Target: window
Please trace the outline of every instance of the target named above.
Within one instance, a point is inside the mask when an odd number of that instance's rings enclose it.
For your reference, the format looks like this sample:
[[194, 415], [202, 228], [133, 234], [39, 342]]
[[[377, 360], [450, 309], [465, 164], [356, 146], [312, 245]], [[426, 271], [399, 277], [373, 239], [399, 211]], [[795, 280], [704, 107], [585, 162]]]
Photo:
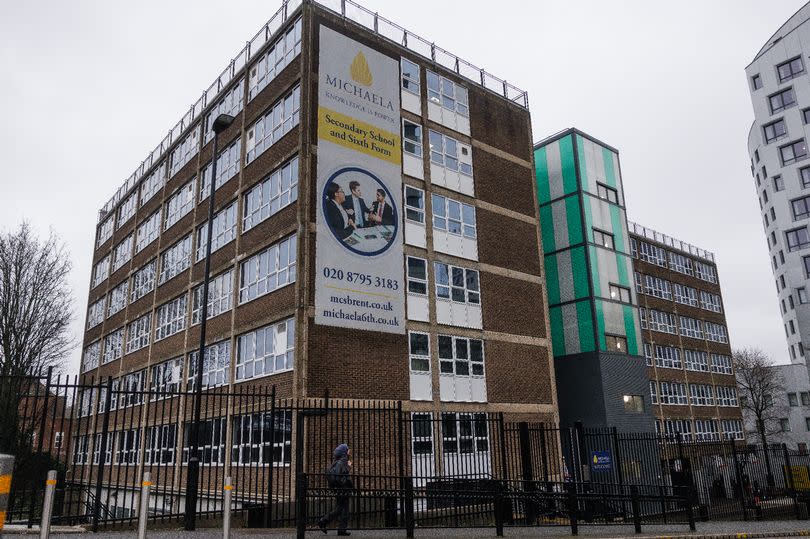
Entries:
[[692, 441], [692, 427], [690, 419], [665, 419], [663, 423], [664, 430], [662, 434], [660, 430], [659, 423], [656, 419], [656, 429], [658, 434], [671, 438], [675, 438], [679, 436], [684, 441]]
[[608, 249], [614, 249], [614, 238], [613, 234], [594, 228], [593, 231], [594, 242], [598, 245], [600, 245]]
[[655, 380], [650, 380], [649, 383], [651, 402], [653, 404], [657, 404], [658, 402], [657, 384]]
[[297, 200], [299, 168], [299, 156], [295, 157], [274, 171], [260, 183], [249, 190], [244, 197], [243, 233], [281, 210]]
[[768, 203], [769, 201], [767, 192], [764, 188], [762, 192], [762, 197], [765, 203]]
[[627, 341], [626, 336], [605, 334], [606, 342], [606, 347], [608, 351], [612, 351], [622, 353], [627, 353]]
[[795, 334], [795, 325], [793, 320], [789, 320], [790, 332], [791, 336]]
[[166, 163], [162, 162], [152, 173], [152, 174], [143, 181], [140, 188], [140, 205], [142, 206], [156, 194], [162, 188], [166, 181]]
[[623, 398], [624, 410], [627, 412], [636, 413], [640, 413], [644, 411], [643, 397], [639, 395], [624, 395]]
[[251, 163], [255, 158], [266, 150], [299, 123], [300, 111], [300, 86], [296, 86], [292, 91], [280, 99], [268, 110], [266, 114], [254, 123], [247, 131], [245, 165]]
[[[643, 345], [644, 355], [646, 362], [646, 366], [651, 366], [654, 364], [653, 361], [652, 344], [645, 342]], [[644, 327], [646, 330], [646, 316], [643, 328]]]
[[711, 385], [705, 384], [689, 384], [690, 396], [690, 404], [694, 406], [714, 406], [714, 397]]
[[[202, 389], [206, 389], [221, 386], [229, 382], [229, 369], [231, 352], [230, 349], [230, 341], [226, 341], [228, 340], [206, 346], [203, 358], [202, 379]], [[187, 383], [187, 391], [196, 391], [196, 376], [199, 351], [195, 351], [189, 354], [189, 365]]]
[[756, 74], [751, 77], [751, 81], [753, 89], [754, 90], [760, 89], [763, 86], [760, 74]]
[[418, 65], [404, 58], [401, 58], [402, 88], [407, 91], [416, 95], [420, 95], [420, 70]]
[[810, 108], [807, 108], [802, 110], [802, 120], [804, 124], [806, 124], [810, 123]]
[[169, 176], [174, 176], [184, 165], [190, 161], [192, 157], [198, 153], [200, 142], [200, 126], [198, 125], [192, 129], [189, 133], [174, 149], [171, 154]]
[[[235, 201], [227, 207], [221, 210], [214, 216], [211, 247], [211, 252], [214, 252], [235, 239], [236, 235], [236, 209], [237, 205]], [[206, 222], [197, 229], [197, 238], [196, 261], [198, 262], [204, 259], [206, 254], [208, 231], [208, 223]]]
[[642, 260], [649, 263], [663, 267], [667, 267], [667, 259], [666, 252], [663, 248], [644, 242], [638, 241], [638, 257]]
[[695, 425], [696, 441], [715, 441], [719, 440], [720, 436], [718, 428], [717, 420], [711, 419], [695, 419]]
[[301, 52], [302, 19], [300, 17], [295, 23], [285, 34], [280, 36], [266, 53], [262, 55], [250, 69], [248, 84], [248, 100], [251, 100], [269, 84]]
[[241, 381], [281, 372], [287, 371], [293, 368], [294, 360], [295, 334], [295, 319], [291, 318], [281, 322], [263, 327], [237, 337], [236, 380]]
[[738, 405], [736, 387], [718, 386], [715, 388], [717, 396], [717, 402], [718, 406], [734, 407]]
[[166, 211], [164, 225], [164, 230], [166, 230], [192, 210], [194, 206], [194, 179], [192, 179], [169, 198], [166, 207]]
[[644, 292], [642, 283], [643, 281], [643, 276], [639, 273], [636, 271], [634, 274], [635, 289], [638, 294], [639, 292], [639, 294]]
[[241, 304], [266, 294], [294, 282], [296, 277], [296, 234], [289, 237], [242, 262], [240, 268], [239, 304]]
[[423, 295], [427, 295], [427, 277], [426, 260], [417, 257], [407, 256], [407, 267], [408, 293]]
[[797, 394], [792, 392], [791, 393], [787, 393], [788, 401], [789, 406], [793, 407], [797, 407], [799, 405], [798, 398]]
[[618, 204], [618, 194], [617, 190], [604, 184], [597, 182], [597, 196], [600, 198], [616, 204]]
[[126, 347], [127, 353], [131, 353], [149, 345], [151, 330], [151, 313], [148, 313], [143, 316], [130, 323], [127, 328], [127, 343]]
[[145, 464], [174, 464], [174, 458], [176, 446], [176, 424], [160, 425], [146, 428], [145, 455], [144, 453]]
[[131, 259], [133, 246], [133, 236], [131, 233], [115, 247], [113, 251], [112, 266], [111, 271], [114, 273]]
[[480, 305], [480, 297], [479, 274], [477, 270], [452, 266], [439, 262], [434, 262], [434, 275], [436, 282], [436, 292], [437, 298], [444, 299], [450, 299], [455, 302]]
[[472, 167], [471, 150], [470, 146], [459, 142], [452, 138], [432, 130], [429, 130], [429, 139], [431, 154], [431, 162], [435, 164], [446, 168], [469, 176], [473, 175]]
[[[226, 418], [202, 419], [198, 428], [198, 454], [201, 464], [224, 464], [226, 455], [225, 452], [225, 443], [227, 431], [226, 422]], [[188, 462], [190, 450], [190, 435], [192, 426], [190, 422], [183, 422], [183, 452], [182, 456], [184, 464]]]
[[721, 300], [719, 295], [700, 290], [700, 299], [701, 307], [706, 310], [719, 313], [722, 312]]
[[[233, 278], [233, 270], [231, 269], [211, 279], [209, 283], [207, 315], [207, 320], [230, 310], [232, 306]], [[203, 289], [203, 285], [199, 285], [193, 289], [193, 296], [191, 320], [192, 325], [200, 323], [202, 314], [201, 313]]]
[[468, 454], [489, 451], [487, 416], [483, 413], [469, 414], [462, 413], [458, 414], [445, 412], [441, 414], [442, 446], [443, 454]]
[[777, 71], [780, 83], [791, 79], [804, 72], [804, 68], [801, 56], [799, 56], [783, 63], [777, 65]]
[[82, 373], [98, 367], [99, 363], [101, 348], [101, 341], [96, 341], [85, 348], [83, 353], [82, 364]]
[[142, 403], [144, 399], [144, 391], [146, 383], [146, 369], [124, 375], [120, 380], [114, 380], [112, 388], [113, 392], [111, 400], [111, 409], [121, 407], [121, 408], [138, 405]]
[[[238, 138], [225, 148], [218, 154], [215, 186], [215, 190], [218, 189], [239, 172], [239, 168], [241, 145], [241, 138]], [[200, 185], [199, 196], [200, 201], [204, 200], [209, 196], [212, 170], [212, 162], [209, 162], [203, 169]]]
[[656, 297], [670, 300], [672, 299], [672, 295], [669, 281], [656, 277], [648, 275], [644, 275], [644, 293]]
[[795, 105], [796, 103], [795, 95], [792, 88], [788, 88], [768, 97], [772, 115]]
[[687, 403], [686, 384], [682, 383], [661, 381], [659, 384], [660, 391], [659, 392], [659, 399], [662, 404], [679, 405], [686, 405]]
[[722, 374], [733, 374], [731, 357], [724, 355], [712, 353], [711, 356], [711, 368], [712, 372]]
[[744, 435], [742, 421], [738, 420], [721, 420], [721, 426], [725, 434], [725, 439], [744, 440]]
[[803, 260], [805, 271], [805, 275], [810, 278], [810, 256], [805, 256], [804, 258], [803, 256]]
[[475, 207], [440, 195], [432, 194], [433, 225], [435, 229], [446, 231], [451, 234], [460, 235], [470, 238], [476, 238], [476, 230]]
[[800, 394], [802, 407], [803, 406], [810, 406], [810, 392], [801, 392]]
[[706, 339], [713, 342], [727, 343], [728, 341], [727, 334], [725, 326], [706, 321], [705, 323], [706, 335]]
[[677, 335], [675, 319], [674, 315], [670, 313], [649, 309], [649, 329]]
[[155, 277], [157, 265], [157, 259], [153, 259], [145, 265], [139, 270], [133, 274], [132, 281], [131, 302], [133, 302], [154, 290], [155, 284]]
[[[810, 298], [808, 298], [808, 295], [805, 288], [803, 287], [802, 287], [797, 289], [797, 295], [799, 304], [806, 304], [810, 302]], [[805, 265], [806, 267], [806, 262]]]
[[787, 131], [784, 119], [781, 118], [773, 122], [763, 125], [764, 139], [765, 144], [773, 142], [787, 136]]
[[101, 299], [95, 302], [88, 307], [87, 322], [86, 329], [90, 329], [96, 326], [101, 323], [104, 319], [104, 302], [105, 298], [101, 298]]
[[799, 169], [800, 181], [802, 185], [802, 188], [806, 188], [810, 187], [810, 167], [803, 167]]
[[242, 464], [277, 465], [289, 465], [291, 461], [292, 415], [290, 410], [275, 411], [275, 416], [270, 412], [253, 413], [234, 417], [232, 421], [232, 449], [231, 462]]
[[109, 275], [110, 263], [110, 256], [108, 255], [99, 262], [94, 266], [92, 284], [93, 288], [97, 286], [102, 282], [107, 279]]
[[779, 148], [781, 158], [783, 165], [788, 165], [807, 158], [808, 153], [807, 146], [803, 138], [801, 140], [793, 142]]
[[116, 224], [116, 229], [118, 229], [130, 219], [135, 214], [137, 199], [137, 190], [125, 200], [119, 208], [117, 221]]
[[427, 69], [427, 78], [428, 100], [437, 104], [444, 108], [457, 113], [463, 116], [469, 116], [468, 101], [468, 93], [466, 88]]
[[140, 454], [140, 429], [135, 428], [119, 431], [117, 433], [117, 442], [115, 454], [115, 463], [120, 464], [135, 464], [140, 462], [139, 456]]
[[244, 80], [240, 79], [227, 92], [207, 115], [203, 126], [204, 142], [205, 144], [213, 138], [213, 122], [219, 115], [224, 114], [235, 116], [242, 110], [244, 101]]
[[155, 341], [168, 337], [185, 329], [187, 312], [187, 295], [184, 294], [158, 307], [156, 311]]
[[685, 256], [678, 253], [669, 252], [669, 267], [674, 271], [688, 275], [693, 275], [692, 262], [690, 259]]
[[191, 235], [189, 234], [169, 248], [160, 255], [160, 272], [158, 282], [162, 284], [184, 271], [190, 266], [191, 258]]
[[422, 126], [403, 118], [403, 150], [404, 152], [415, 156], [421, 158], [423, 154], [422, 149]]
[[660, 345], [656, 344], [654, 348], [655, 352], [655, 363], [657, 367], [681, 369], [682, 365], [680, 355], [680, 349], [673, 346]]
[[124, 281], [113, 289], [111, 291], [109, 295], [108, 314], [107, 316], [109, 317], [119, 312], [127, 305], [128, 281]]
[[410, 370], [416, 372], [430, 372], [430, 358], [429, 335], [424, 333], [409, 332], [409, 350]]
[[432, 431], [433, 423], [432, 417], [430, 413], [413, 413], [411, 416], [411, 438], [413, 455], [430, 455], [433, 451], [433, 445], [432, 441], [433, 435]]
[[695, 276], [702, 280], [713, 283], [717, 283], [717, 278], [715, 269], [712, 265], [701, 262], [695, 261]]
[[619, 301], [623, 303], [631, 303], [631, 293], [629, 288], [628, 288], [613, 284], [609, 284], [609, 288], [610, 298], [614, 300]]
[[151, 367], [151, 391], [157, 394], [172, 394], [180, 391], [180, 384], [183, 374], [183, 358], [175, 358], [160, 363]]
[[424, 191], [409, 185], [405, 185], [405, 216], [407, 220], [413, 221], [419, 223], [424, 223], [425, 218], [424, 199]]
[[113, 230], [114, 221], [113, 217], [109, 217], [103, 221], [99, 228], [97, 241], [96, 242], [97, 247], [105, 242], [112, 236]]
[[810, 216], [810, 196], [806, 196], [801, 198], [792, 200], [791, 205], [794, 220], [804, 219]]
[[104, 338], [103, 365], [122, 357], [123, 349], [123, 335], [124, 329], [120, 328], [105, 336]]
[[440, 370], [442, 374], [461, 376], [484, 376], [484, 367], [483, 344], [482, 340], [440, 335], [438, 339]]
[[160, 229], [160, 211], [156, 211], [152, 215], [139, 225], [136, 231], [135, 250], [136, 255], [141, 251], [158, 237]]
[[805, 226], [797, 229], [791, 230], [786, 232], [786, 240], [789, 252], [805, 248], [810, 245], [810, 236]]
[[687, 370], [702, 372], [709, 372], [709, 361], [707, 352], [688, 349], [684, 349], [684, 362]]

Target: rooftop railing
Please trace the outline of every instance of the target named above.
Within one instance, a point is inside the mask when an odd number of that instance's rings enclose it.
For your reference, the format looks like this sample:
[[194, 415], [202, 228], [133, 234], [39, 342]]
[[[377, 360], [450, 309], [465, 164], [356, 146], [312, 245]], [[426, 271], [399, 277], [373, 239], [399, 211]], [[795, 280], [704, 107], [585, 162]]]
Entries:
[[350, 0], [284, 0], [281, 7], [236, 56], [172, 129], [108, 201], [99, 212], [99, 223], [131, 191], [152, 166], [161, 160], [172, 145], [180, 139], [217, 97], [265, 44], [272, 39], [280, 28], [305, 1], [311, 1], [334, 13], [354, 22], [456, 73], [473, 83], [504, 97], [522, 107], [528, 109], [528, 97], [526, 92], [445, 50], [372, 11]]
[[627, 221], [631, 233], [646, 238], [664, 245], [690, 254], [690, 255], [710, 261], [714, 264], [715, 260], [713, 253], [669, 236], [631, 221]]

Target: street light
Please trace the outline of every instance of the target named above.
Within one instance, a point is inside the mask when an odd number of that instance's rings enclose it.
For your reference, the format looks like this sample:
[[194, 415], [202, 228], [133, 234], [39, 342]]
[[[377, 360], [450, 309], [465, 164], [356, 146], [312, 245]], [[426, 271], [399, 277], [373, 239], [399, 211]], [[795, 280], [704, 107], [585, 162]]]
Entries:
[[209, 197], [208, 204], [207, 239], [204, 268], [199, 349], [196, 365], [193, 416], [190, 432], [190, 443], [189, 460], [187, 468], [185, 517], [185, 531], [195, 531], [199, 480], [198, 434], [200, 429], [202, 386], [202, 378], [208, 309], [210, 262], [214, 212], [214, 198], [216, 186], [218, 139], [218, 135], [232, 125], [235, 117], [225, 114], [220, 114], [213, 122], [212, 129], [214, 133]]

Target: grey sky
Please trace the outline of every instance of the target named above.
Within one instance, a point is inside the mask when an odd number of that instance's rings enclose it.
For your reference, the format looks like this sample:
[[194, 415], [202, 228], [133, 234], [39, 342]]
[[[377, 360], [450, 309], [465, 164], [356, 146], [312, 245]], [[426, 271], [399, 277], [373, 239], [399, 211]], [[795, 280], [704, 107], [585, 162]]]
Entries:
[[[716, 253], [732, 344], [761, 346], [779, 362], [789, 362], [745, 142], [753, 117], [743, 69], [768, 37], [803, 4], [800, 0], [683, 2], [615, 1], [564, 2], [392, 0], [366, 0], [363, 5], [529, 92], [535, 140], [573, 125], [619, 149], [630, 219]], [[112, 2], [99, 1], [0, 2], [0, 230], [7, 231], [26, 218], [42, 236], [55, 229], [71, 251], [74, 267], [71, 281], [76, 300], [75, 338], [80, 344], [85, 316], [97, 212], [281, 3], [277, 1]], [[65, 372], [76, 372], [80, 355], [78, 346], [65, 363]]]

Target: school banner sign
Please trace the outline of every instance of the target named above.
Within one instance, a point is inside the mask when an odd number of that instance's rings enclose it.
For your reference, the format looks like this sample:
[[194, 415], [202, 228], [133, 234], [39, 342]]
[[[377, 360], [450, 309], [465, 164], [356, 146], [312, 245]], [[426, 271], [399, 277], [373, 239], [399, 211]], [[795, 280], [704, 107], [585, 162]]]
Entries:
[[402, 185], [401, 164], [399, 62], [322, 25], [320, 31], [317, 178], [317, 236], [316, 243], [315, 320], [317, 324], [405, 334], [405, 292], [401, 214]]

